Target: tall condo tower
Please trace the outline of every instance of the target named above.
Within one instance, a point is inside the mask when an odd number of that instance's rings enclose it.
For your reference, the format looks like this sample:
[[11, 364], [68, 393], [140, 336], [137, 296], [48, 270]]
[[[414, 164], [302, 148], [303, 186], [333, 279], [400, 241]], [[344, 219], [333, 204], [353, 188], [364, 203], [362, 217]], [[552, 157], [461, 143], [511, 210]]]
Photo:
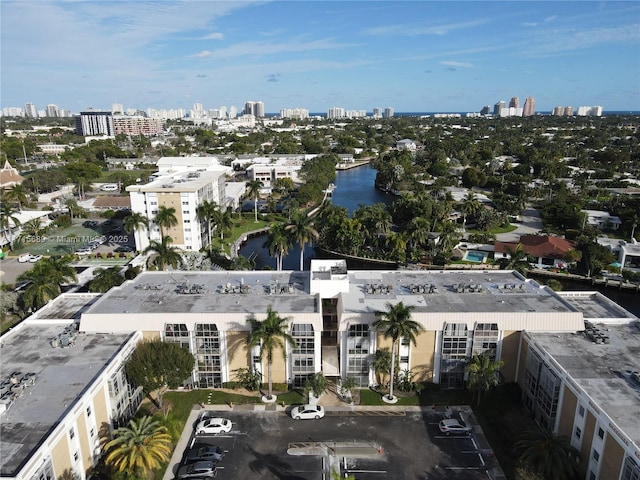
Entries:
[[512, 97], [509, 103], [509, 107], [512, 108], [518, 108], [520, 107], [519, 98], [517, 97]]
[[535, 102], [533, 97], [527, 97], [524, 104], [523, 113], [523, 117], [531, 116], [535, 114]]

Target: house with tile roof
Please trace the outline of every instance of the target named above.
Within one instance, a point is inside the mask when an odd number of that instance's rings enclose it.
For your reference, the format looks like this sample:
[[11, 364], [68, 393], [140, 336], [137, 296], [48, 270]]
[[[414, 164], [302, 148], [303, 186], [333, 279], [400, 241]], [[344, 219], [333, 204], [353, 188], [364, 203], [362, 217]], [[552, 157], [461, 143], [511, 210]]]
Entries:
[[566, 264], [565, 258], [568, 252], [575, 249], [575, 244], [561, 237], [542, 235], [523, 235], [518, 242], [496, 242], [494, 259], [506, 258], [510, 258], [509, 251], [515, 251], [519, 243], [524, 252], [537, 259], [535, 263], [540, 267], [550, 267], [565, 268]]

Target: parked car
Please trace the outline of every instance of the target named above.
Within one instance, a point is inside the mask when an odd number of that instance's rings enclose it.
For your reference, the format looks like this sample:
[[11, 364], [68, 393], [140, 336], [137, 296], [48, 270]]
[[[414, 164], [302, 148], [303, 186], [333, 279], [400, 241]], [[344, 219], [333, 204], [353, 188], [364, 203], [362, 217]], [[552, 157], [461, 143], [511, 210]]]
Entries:
[[134, 248], [130, 246], [124, 245], [122, 246], [120, 246], [114, 249], [114, 252], [120, 253], [122, 252], [124, 253], [129, 252], [133, 252], [134, 250]]
[[214, 478], [217, 476], [217, 472], [215, 463], [211, 461], [202, 461], [194, 463], [181, 467], [178, 471], [178, 479], [197, 479]]
[[17, 261], [20, 263], [25, 263], [29, 262], [32, 255], [29, 253], [24, 253], [20, 255], [19, 254]]
[[454, 434], [471, 435], [472, 431], [472, 426], [468, 424], [461, 419], [445, 419], [439, 422], [439, 427], [440, 431], [446, 435]]
[[79, 249], [74, 253], [81, 256], [91, 254], [93, 250], [89, 247], [83, 247]]
[[29, 259], [30, 264], [31, 263], [35, 263], [43, 258], [42, 255], [31, 255]]
[[195, 430], [197, 435], [226, 433], [230, 431], [232, 427], [232, 422], [227, 419], [216, 417], [203, 420], [198, 423]]
[[324, 417], [325, 413], [324, 408], [321, 406], [307, 404], [296, 407], [291, 410], [291, 417], [295, 420], [320, 419]]
[[189, 450], [186, 456], [185, 463], [192, 463], [200, 461], [211, 461], [216, 463], [221, 461], [224, 457], [225, 453], [219, 446], [211, 445], [201, 445], [193, 448]]

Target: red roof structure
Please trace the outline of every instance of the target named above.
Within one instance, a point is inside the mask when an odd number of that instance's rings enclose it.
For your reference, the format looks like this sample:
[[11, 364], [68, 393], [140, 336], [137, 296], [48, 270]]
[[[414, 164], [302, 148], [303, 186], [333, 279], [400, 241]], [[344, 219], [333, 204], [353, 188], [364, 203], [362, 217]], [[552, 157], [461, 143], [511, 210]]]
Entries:
[[6, 161], [4, 167], [0, 171], [0, 188], [3, 189], [12, 187], [12, 186], [21, 184], [24, 180], [24, 177], [21, 176], [16, 168], [12, 167], [8, 161]]
[[520, 237], [519, 242], [495, 242], [495, 252], [500, 253], [507, 253], [507, 248], [515, 250], [519, 243], [524, 252], [535, 257], [546, 258], [563, 259], [568, 251], [575, 249], [575, 244], [563, 238], [543, 235], [525, 235]]

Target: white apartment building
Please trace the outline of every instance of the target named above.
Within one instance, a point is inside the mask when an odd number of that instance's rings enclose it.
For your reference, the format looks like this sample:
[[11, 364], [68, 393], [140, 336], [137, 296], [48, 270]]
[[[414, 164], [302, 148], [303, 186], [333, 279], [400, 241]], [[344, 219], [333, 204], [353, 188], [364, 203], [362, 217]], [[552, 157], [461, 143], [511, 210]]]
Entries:
[[291, 108], [287, 109], [280, 109], [280, 117], [284, 119], [284, 118], [293, 119], [305, 119], [309, 117], [309, 112], [307, 109], [299, 108]]
[[327, 117], [328, 119], [339, 118], [344, 118], [345, 116], [345, 109], [340, 107], [332, 107], [328, 109]]
[[162, 174], [150, 183], [143, 185], [134, 185], [127, 187], [131, 201], [131, 211], [145, 215], [150, 221], [149, 229], [144, 228], [135, 232], [134, 236], [137, 250], [143, 250], [148, 246], [150, 240], [161, 241], [160, 227], [153, 221], [161, 206], [174, 209], [177, 225], [164, 231], [164, 235], [172, 237], [172, 245], [179, 249], [197, 251], [209, 244], [208, 231], [204, 223], [197, 218], [197, 208], [204, 200], [214, 202], [222, 208], [226, 208], [225, 180], [228, 170], [225, 166], [214, 170], [190, 171], [183, 170], [178, 172]]

